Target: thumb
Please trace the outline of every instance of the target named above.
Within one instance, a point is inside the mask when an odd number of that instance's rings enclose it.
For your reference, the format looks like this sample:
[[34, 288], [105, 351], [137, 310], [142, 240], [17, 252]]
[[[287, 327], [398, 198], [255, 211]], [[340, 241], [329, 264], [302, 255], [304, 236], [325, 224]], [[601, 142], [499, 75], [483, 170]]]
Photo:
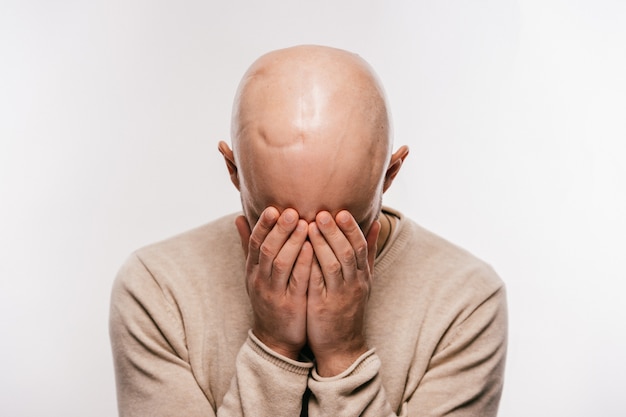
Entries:
[[246, 258], [248, 256], [249, 248], [249, 241], [251, 234], [251, 230], [247, 220], [245, 216], [241, 215], [235, 219], [235, 223], [238, 233], [240, 237], [241, 244]]

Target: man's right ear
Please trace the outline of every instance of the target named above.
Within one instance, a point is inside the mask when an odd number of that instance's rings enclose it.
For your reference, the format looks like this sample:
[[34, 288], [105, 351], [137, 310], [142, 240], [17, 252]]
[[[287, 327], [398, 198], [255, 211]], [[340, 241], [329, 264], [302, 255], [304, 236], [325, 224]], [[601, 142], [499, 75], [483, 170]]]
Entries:
[[220, 141], [218, 145], [218, 149], [224, 158], [230, 177], [231, 181], [238, 190], [240, 190], [240, 185], [237, 165], [236, 165], [233, 152], [225, 141]]

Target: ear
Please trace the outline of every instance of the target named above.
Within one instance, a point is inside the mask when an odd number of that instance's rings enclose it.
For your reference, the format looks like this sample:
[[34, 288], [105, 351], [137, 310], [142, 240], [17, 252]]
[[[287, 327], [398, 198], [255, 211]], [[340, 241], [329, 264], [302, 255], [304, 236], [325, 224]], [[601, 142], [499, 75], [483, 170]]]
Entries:
[[399, 172], [402, 165], [405, 159], [408, 155], [409, 151], [408, 147], [403, 145], [392, 155], [385, 176], [383, 188], [384, 193], [391, 185], [393, 181]]
[[238, 169], [235, 161], [233, 152], [230, 148], [224, 141], [220, 141], [218, 145], [218, 149], [224, 158], [227, 168], [229, 172], [230, 178], [235, 187], [240, 191], [240, 186], [238, 173]]

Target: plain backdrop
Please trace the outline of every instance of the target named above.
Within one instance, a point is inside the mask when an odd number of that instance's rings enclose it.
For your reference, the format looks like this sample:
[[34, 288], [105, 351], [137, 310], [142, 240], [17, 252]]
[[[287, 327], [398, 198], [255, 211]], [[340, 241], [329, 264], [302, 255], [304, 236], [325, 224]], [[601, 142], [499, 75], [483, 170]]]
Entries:
[[249, 63], [268, 50], [304, 43], [325, 44], [356, 51], [371, 63], [384, 81], [394, 116], [396, 145], [408, 144], [412, 152], [384, 202], [491, 263], [507, 283], [510, 308], [510, 348], [500, 417], [626, 416], [623, 391], [626, 386], [626, 255], [626, 2], [618, 0], [521, 0], [337, 1], [165, 1], [161, 0], [1, 1], [0, 10], [0, 416], [116, 416], [114, 380], [107, 328], [110, 286], [119, 267], [133, 250], [239, 209], [239, 200], [216, 148], [218, 140], [229, 140], [229, 118], [235, 87]]

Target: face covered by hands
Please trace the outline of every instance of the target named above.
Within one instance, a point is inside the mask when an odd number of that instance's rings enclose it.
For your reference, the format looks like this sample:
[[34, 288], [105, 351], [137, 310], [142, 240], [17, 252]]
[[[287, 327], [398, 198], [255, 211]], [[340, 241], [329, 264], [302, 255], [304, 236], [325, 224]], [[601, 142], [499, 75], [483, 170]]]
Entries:
[[364, 331], [365, 310], [371, 287], [373, 266], [380, 223], [375, 220], [365, 236], [354, 218], [346, 209], [333, 216], [328, 211], [320, 211], [311, 223], [302, 220], [294, 209], [285, 209], [281, 214], [275, 207], [267, 207], [251, 231], [245, 216], [237, 217], [236, 224], [246, 256], [246, 286], [254, 314], [253, 333], [267, 346], [278, 353], [295, 360], [304, 346], [308, 344], [316, 359], [318, 373], [322, 376], [331, 376], [342, 372], [367, 350]]

